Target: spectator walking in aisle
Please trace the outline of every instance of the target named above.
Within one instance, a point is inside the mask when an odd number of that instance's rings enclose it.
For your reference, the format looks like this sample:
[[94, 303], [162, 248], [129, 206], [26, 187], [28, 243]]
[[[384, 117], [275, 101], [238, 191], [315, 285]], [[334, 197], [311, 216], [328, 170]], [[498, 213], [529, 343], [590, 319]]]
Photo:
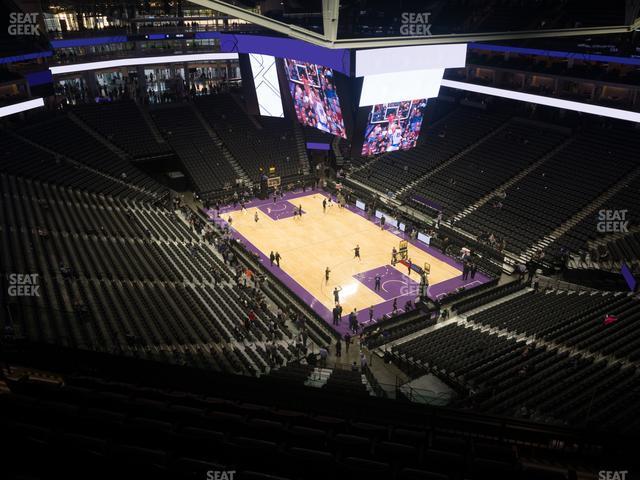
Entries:
[[345, 346], [345, 350], [347, 353], [348, 355], [350, 345], [351, 343], [351, 337], [348, 332], [344, 336]]
[[527, 268], [525, 264], [521, 263], [520, 263], [516, 265], [516, 273], [518, 274], [518, 278], [520, 282], [524, 281], [525, 273], [526, 275], [526, 270]]
[[367, 361], [364, 352], [361, 352], [360, 355], [360, 368], [363, 370], [367, 365]]
[[320, 347], [319, 351], [320, 361], [320, 365], [323, 369], [327, 364], [328, 350], [327, 348], [323, 346], [324, 347]]
[[369, 308], [369, 322], [372, 322], [374, 314], [374, 309], [372, 304]]
[[436, 217], [435, 228], [438, 229], [439, 229], [441, 223], [443, 218], [443, 214], [441, 210]]
[[341, 351], [342, 347], [341, 340], [339, 339], [337, 339], [336, 346], [336, 357], [340, 358], [341, 356]]

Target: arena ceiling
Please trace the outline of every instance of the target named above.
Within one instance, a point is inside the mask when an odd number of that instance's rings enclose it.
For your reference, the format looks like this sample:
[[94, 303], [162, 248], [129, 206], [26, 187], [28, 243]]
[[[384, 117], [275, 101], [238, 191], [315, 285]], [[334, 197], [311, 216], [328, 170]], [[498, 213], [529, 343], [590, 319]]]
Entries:
[[[640, 31], [639, 0], [626, 0], [624, 4], [617, 5], [623, 10], [616, 25], [610, 24], [569, 28], [538, 28], [534, 30], [524, 30], [468, 33], [439, 33], [428, 35], [415, 34], [399, 36], [379, 36], [368, 38], [339, 38], [340, 11], [344, 3], [353, 3], [351, 0], [314, 0], [315, 6], [316, 14], [322, 18], [322, 33], [296, 24], [284, 17], [278, 19], [258, 13], [255, 4], [241, 5], [224, 0], [188, 0], [189, 2], [235, 17], [280, 34], [326, 48], [352, 49], [401, 46], [491, 41], [518, 40], [572, 37], [586, 37], [596, 35], [628, 34]], [[284, 5], [284, 1], [279, 1], [279, 5]]]

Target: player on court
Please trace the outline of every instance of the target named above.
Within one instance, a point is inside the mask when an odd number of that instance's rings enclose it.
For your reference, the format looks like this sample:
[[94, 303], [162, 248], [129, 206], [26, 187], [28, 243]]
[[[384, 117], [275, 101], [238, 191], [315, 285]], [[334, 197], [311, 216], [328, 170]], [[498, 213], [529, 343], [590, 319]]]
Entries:
[[381, 278], [380, 274], [376, 274], [375, 276], [374, 283], [374, 290], [376, 291], [380, 291], [381, 287]]
[[331, 272], [328, 266], [327, 266], [325, 270], [325, 282], [327, 285], [330, 277], [330, 272]]
[[354, 249], [353, 248], [354, 252], [354, 258], [359, 258], [357, 259], [361, 260], [360, 253], [360, 248], [358, 243]]
[[327, 202], [326, 198], [324, 198], [322, 203], [323, 209], [323, 213], [326, 213]]
[[257, 223], [259, 220], [258, 212], [256, 210], [254, 217], [254, 221]]

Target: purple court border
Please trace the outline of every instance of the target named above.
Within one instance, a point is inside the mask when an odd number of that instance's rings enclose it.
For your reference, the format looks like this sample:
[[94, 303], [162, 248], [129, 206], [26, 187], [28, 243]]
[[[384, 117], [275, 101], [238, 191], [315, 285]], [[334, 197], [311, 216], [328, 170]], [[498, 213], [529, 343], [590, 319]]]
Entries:
[[[263, 266], [278, 278], [304, 302], [308, 305], [332, 328], [343, 336], [348, 332], [348, 312], [344, 312], [339, 326], [332, 325], [332, 311], [294, 280], [291, 276], [275, 265], [271, 266], [268, 256], [261, 251], [235, 229], [231, 228], [231, 234], [233, 238], [241, 242], [250, 251], [257, 255]], [[428, 298], [435, 299], [462, 286], [470, 288], [486, 283], [492, 279], [481, 273], [477, 272], [474, 279], [462, 280], [461, 275], [428, 287]], [[385, 225], [384, 229], [407, 241], [414, 247], [419, 249], [457, 269], [462, 273], [462, 265], [458, 262], [432, 247], [410, 238], [404, 233], [389, 225]], [[394, 298], [391, 298], [373, 306], [373, 322], [392, 312]], [[278, 202], [291, 200], [313, 194], [319, 194], [329, 198], [329, 193], [319, 190], [307, 189], [304, 191], [286, 192], [283, 197], [278, 197]], [[266, 199], [254, 199], [244, 204], [246, 208], [260, 207], [273, 203], [273, 197]], [[204, 211], [210, 220], [221, 226], [228, 225], [225, 219], [216, 216], [214, 209]], [[402, 311], [407, 301], [415, 299], [416, 294], [409, 294], [396, 297], [398, 310]], [[357, 319], [362, 326], [370, 325], [368, 308], [358, 312]], [[348, 210], [370, 221], [378, 219], [369, 219], [363, 211], [351, 205], [345, 205]], [[238, 206], [229, 205], [220, 209], [221, 216], [238, 210]], [[282, 261], [286, 264], [286, 259]]]

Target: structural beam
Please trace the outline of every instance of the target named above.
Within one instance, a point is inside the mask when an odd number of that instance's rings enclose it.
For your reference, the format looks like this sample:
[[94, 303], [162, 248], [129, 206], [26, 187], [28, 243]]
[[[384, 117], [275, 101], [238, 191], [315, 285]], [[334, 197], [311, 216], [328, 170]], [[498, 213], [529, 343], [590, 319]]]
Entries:
[[326, 41], [323, 35], [294, 25], [290, 25], [280, 21], [272, 19], [237, 6], [218, 0], [189, 0], [190, 2], [245, 21], [257, 25], [267, 28], [273, 31], [287, 35], [291, 37], [319, 45], [323, 45]]
[[324, 37], [329, 41], [334, 42], [337, 40], [339, 13], [340, 0], [322, 0], [322, 8]]
[[[453, 34], [426, 36], [407, 36], [372, 38], [356, 39], [337, 39], [337, 33], [339, 0], [323, 0], [323, 20], [325, 24], [325, 35], [320, 34], [300, 27], [275, 20], [220, 0], [189, 0], [190, 2], [248, 22], [308, 43], [331, 49], [341, 48], [346, 49], [357, 49], [453, 43], [459, 43], [499, 41], [584, 36], [629, 33], [640, 27], [640, 18], [632, 24], [616, 26], [576, 28], [569, 29], [535, 30], [512, 32]], [[329, 22], [335, 25], [335, 30], [326, 27], [326, 20], [334, 17], [332, 13], [335, 7], [335, 22]]]
[[481, 42], [496, 42], [500, 41], [568, 37], [573, 37], [627, 33], [633, 31], [632, 26], [617, 26], [590, 28], [556, 29], [543, 31], [538, 30], [514, 32], [475, 33], [461, 34], [452, 34], [425, 36], [407, 36], [336, 40], [327, 48], [341, 48], [348, 49], [371, 48], [443, 44]]

